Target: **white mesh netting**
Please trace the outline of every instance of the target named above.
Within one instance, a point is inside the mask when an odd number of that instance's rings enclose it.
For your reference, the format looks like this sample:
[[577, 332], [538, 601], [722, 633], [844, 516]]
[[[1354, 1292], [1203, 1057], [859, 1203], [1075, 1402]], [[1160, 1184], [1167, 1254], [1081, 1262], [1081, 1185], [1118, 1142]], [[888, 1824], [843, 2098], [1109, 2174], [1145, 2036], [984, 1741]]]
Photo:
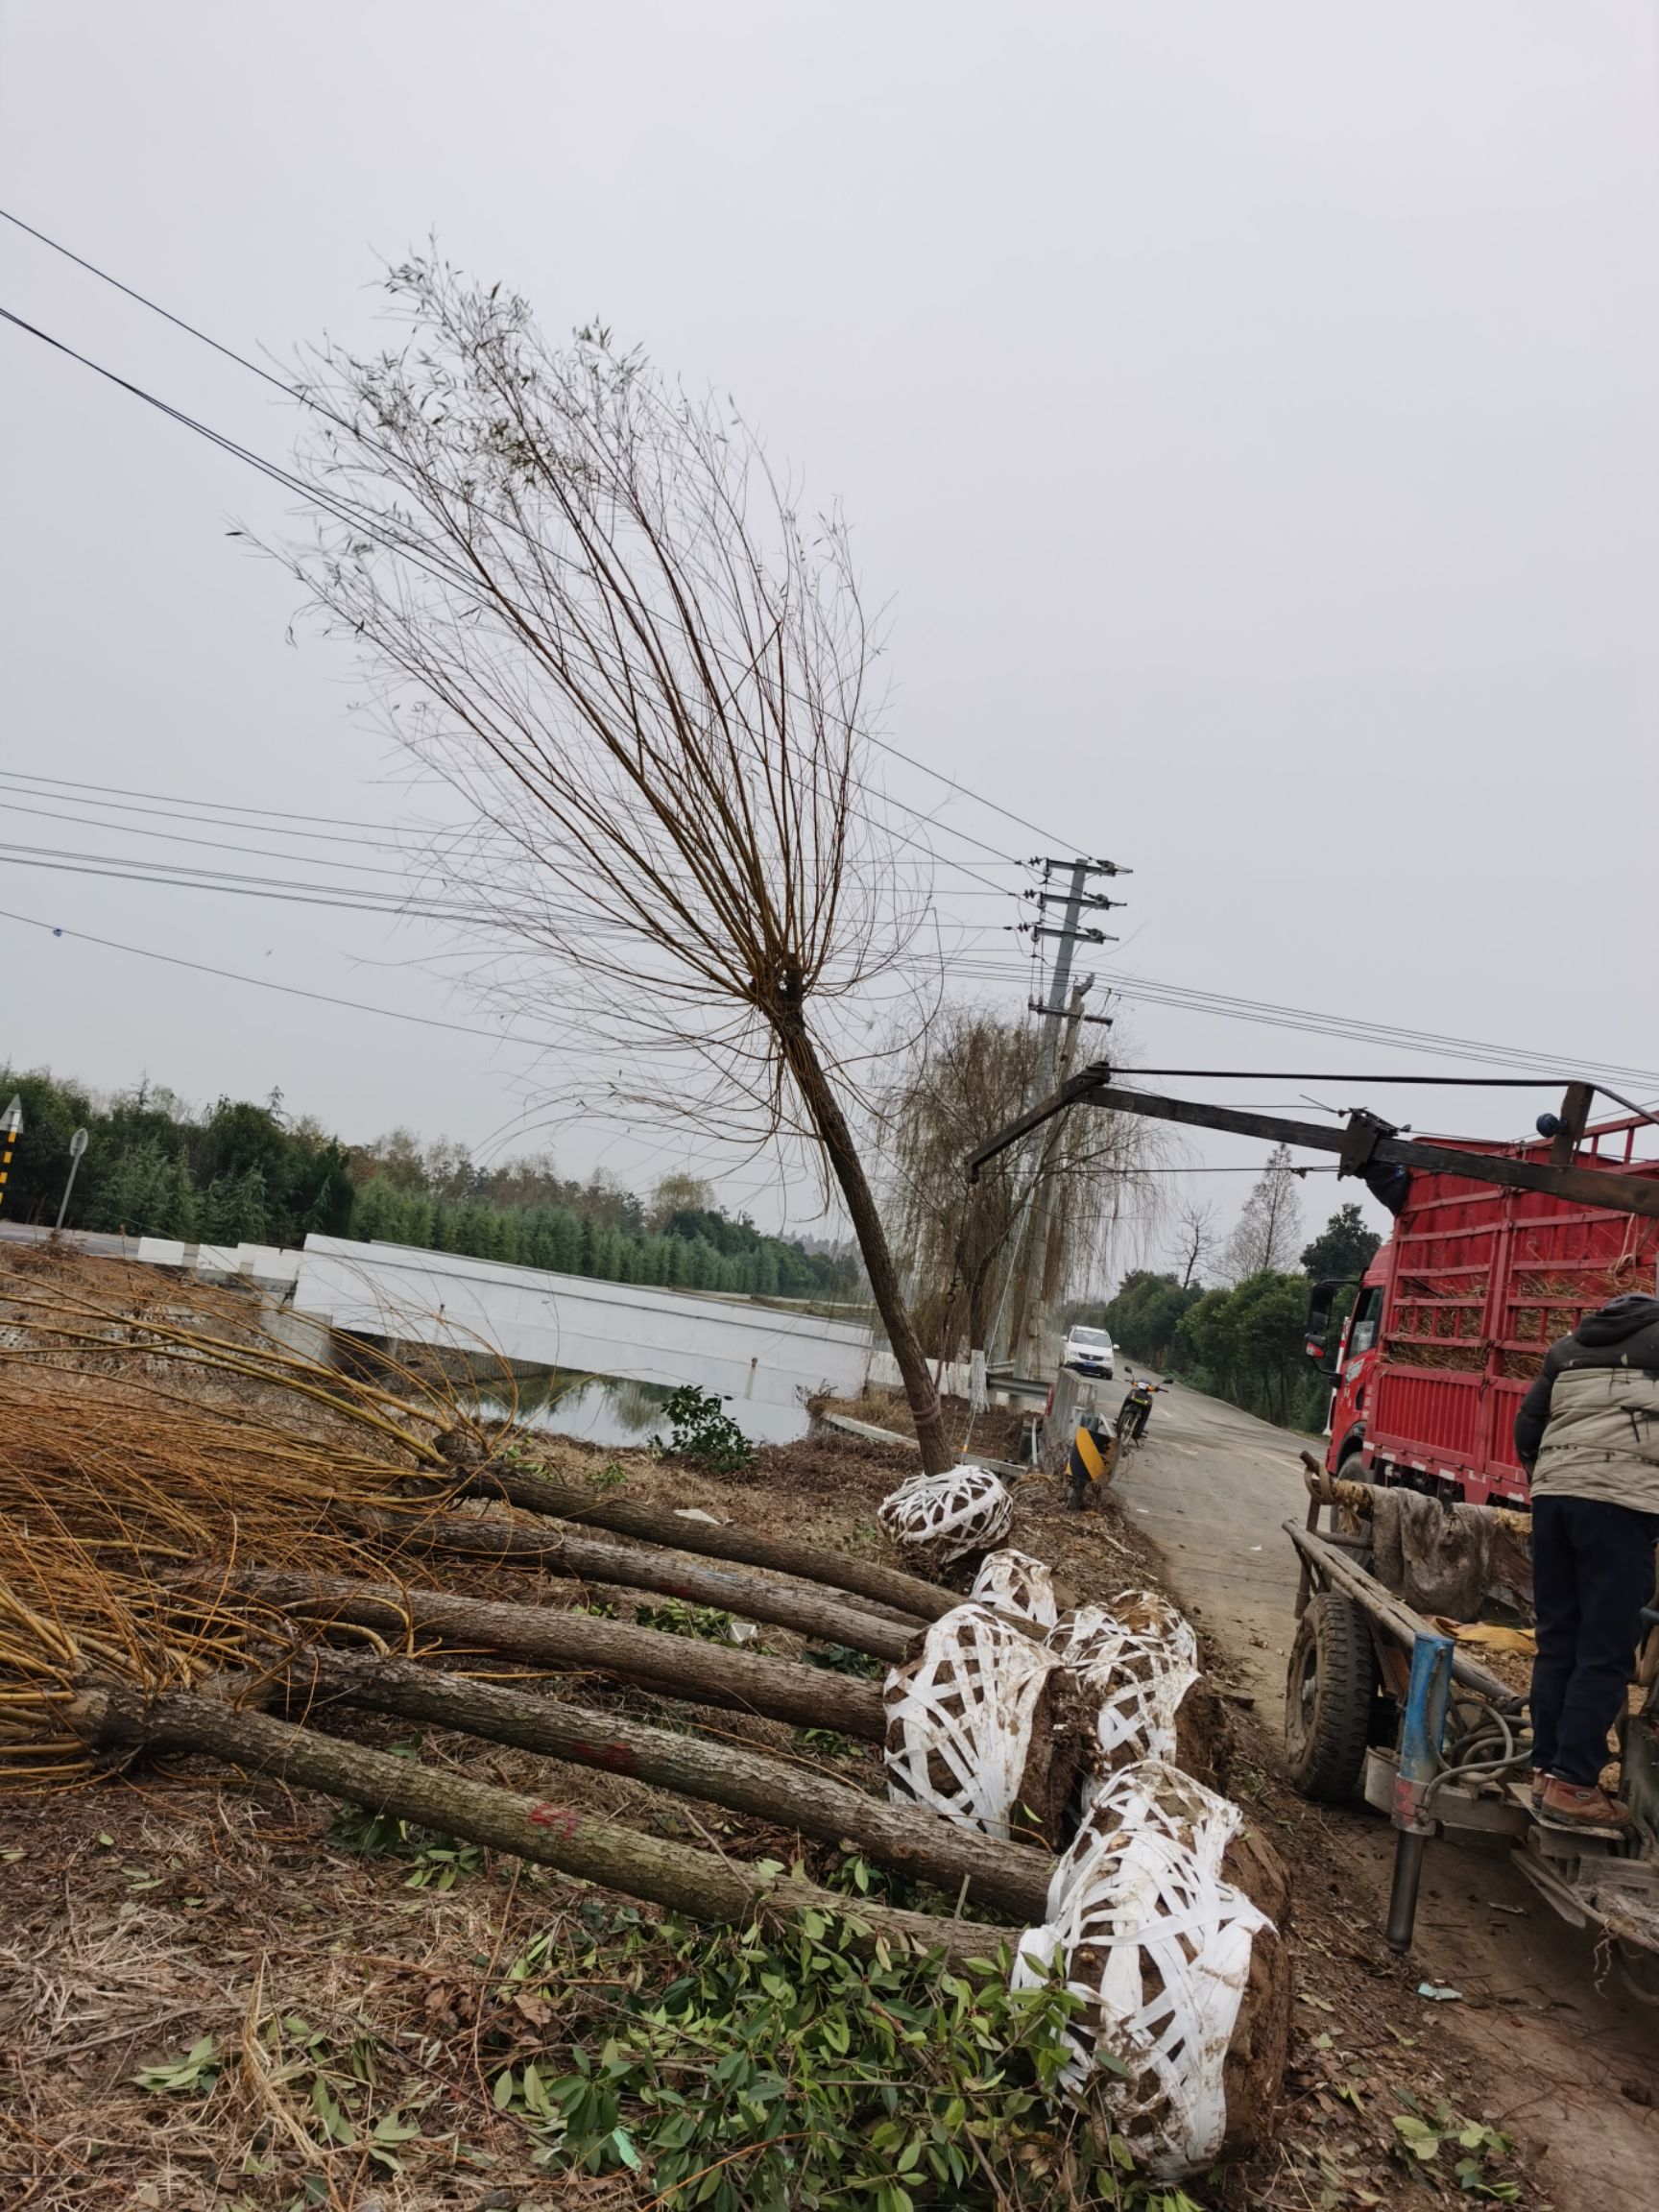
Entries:
[[1045, 1628], [1053, 1628], [1059, 1616], [1051, 1571], [1044, 1562], [1010, 1546], [990, 1554], [980, 1567], [973, 1588], [973, 1598], [999, 1611], [1016, 1615]]
[[1006, 1617], [980, 1603], [968, 1601], [929, 1625], [919, 1657], [889, 1671], [884, 1692], [887, 1719], [884, 1751], [890, 1797], [925, 1803], [953, 1822], [1006, 1840], [1030, 1752], [1033, 1723], [1046, 1680], [1060, 1662]]
[[[1147, 1759], [1109, 1776], [1050, 1883], [1045, 1924], [1022, 1935], [1012, 1976], [1015, 1988], [1033, 1986], [1063, 1958], [1068, 1985], [1085, 2008], [1064, 2032], [1072, 2054], [1062, 2080], [1074, 2092], [1093, 2080], [1116, 2130], [1155, 2176], [1170, 2179], [1202, 2168], [1215, 2157], [1226, 2130], [1224, 2062], [1248, 1980], [1253, 1936], [1272, 1924], [1221, 1875], [1222, 1856], [1241, 1818], [1238, 1809], [1162, 1760]], [[1096, 2070], [1100, 2052], [1128, 2069], [1124, 2079]]]
[[[1099, 1605], [1086, 1605], [1060, 1618], [1047, 1635], [1047, 1645], [1083, 1684], [1096, 1703], [1096, 1734], [1109, 1764], [1142, 1758], [1173, 1760], [1176, 1750], [1175, 1715], [1187, 1691], [1198, 1677], [1196, 1636], [1190, 1623], [1162, 1598], [1144, 1591], [1127, 1591]], [[1092, 1799], [1099, 1784], [1085, 1784], [1085, 1801]]]
[[899, 1546], [940, 1569], [975, 1552], [993, 1548], [1006, 1535], [1014, 1515], [1011, 1497], [1001, 1479], [988, 1470], [963, 1465], [942, 1476], [915, 1478], [883, 1499], [877, 1517], [884, 1530]]

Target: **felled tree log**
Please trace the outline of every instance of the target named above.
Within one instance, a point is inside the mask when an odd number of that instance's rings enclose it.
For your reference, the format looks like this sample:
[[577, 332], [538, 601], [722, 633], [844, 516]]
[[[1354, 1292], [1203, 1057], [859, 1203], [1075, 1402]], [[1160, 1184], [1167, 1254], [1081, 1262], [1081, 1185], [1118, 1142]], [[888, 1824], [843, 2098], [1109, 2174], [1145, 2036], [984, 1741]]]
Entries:
[[[594, 1671], [693, 1703], [737, 1709], [802, 1726], [820, 1726], [867, 1741], [880, 1741], [885, 1727], [881, 1686], [838, 1672], [572, 1611], [488, 1600], [413, 1587], [243, 1568], [212, 1578], [212, 1589], [256, 1597], [307, 1619], [348, 1621], [394, 1637], [415, 1630], [436, 1634], [452, 1647], [489, 1649], [557, 1671]], [[199, 1573], [172, 1577], [176, 1588], [202, 1587], [205, 1578]]]
[[1053, 1862], [1043, 1853], [965, 1831], [926, 1811], [896, 1806], [836, 1780], [747, 1749], [646, 1725], [555, 1697], [534, 1695], [406, 1661], [312, 1648], [295, 1657], [284, 1671], [289, 1693], [301, 1700], [318, 1694], [638, 1780], [646, 1784], [747, 1814], [832, 1845], [848, 1841], [883, 1867], [918, 1878], [1028, 1923], [1042, 1919]]
[[856, 1902], [795, 1878], [770, 1880], [746, 1863], [642, 1834], [567, 1803], [540, 1800], [337, 1739], [269, 1716], [187, 1693], [145, 1694], [113, 1687], [86, 1690], [64, 1709], [71, 1726], [95, 1746], [131, 1745], [204, 1755], [535, 1862], [704, 1922], [745, 1924], [761, 1909], [791, 1912], [808, 1910], [855, 1918], [892, 1945], [918, 1951], [940, 1950], [953, 1961], [993, 1955], [1015, 1932]]
[[960, 1600], [956, 1595], [916, 1576], [813, 1543], [773, 1538], [740, 1524], [717, 1524], [685, 1519], [672, 1511], [562, 1481], [546, 1471], [497, 1459], [480, 1467], [466, 1485], [472, 1495], [501, 1497], [525, 1510], [599, 1527], [645, 1542], [762, 1568], [861, 1596], [924, 1622], [935, 1620]]
[[400, 1551], [429, 1548], [451, 1556], [488, 1558], [548, 1571], [604, 1586], [647, 1590], [780, 1625], [893, 1662], [906, 1656], [920, 1627], [878, 1617], [831, 1592], [757, 1573], [739, 1573], [668, 1551], [659, 1545], [617, 1545], [564, 1531], [542, 1533], [489, 1519], [438, 1514], [413, 1523], [405, 1517], [378, 1514], [364, 1517], [370, 1527], [397, 1542]]

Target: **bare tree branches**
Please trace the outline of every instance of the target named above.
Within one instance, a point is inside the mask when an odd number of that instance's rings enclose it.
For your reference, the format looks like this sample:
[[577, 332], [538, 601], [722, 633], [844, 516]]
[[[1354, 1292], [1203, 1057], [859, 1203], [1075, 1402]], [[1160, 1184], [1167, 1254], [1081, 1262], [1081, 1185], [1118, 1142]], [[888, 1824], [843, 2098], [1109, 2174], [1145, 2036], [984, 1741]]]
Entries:
[[1183, 1199], [1177, 1209], [1178, 1234], [1176, 1247], [1176, 1263], [1180, 1270], [1181, 1287], [1188, 1287], [1200, 1276], [1213, 1258], [1216, 1241], [1218, 1211], [1214, 1204]]
[[[901, 986], [897, 966], [925, 914], [926, 880], [896, 858], [865, 757], [876, 653], [839, 516], [808, 517], [734, 409], [688, 397], [598, 329], [549, 349], [519, 298], [469, 284], [434, 258], [392, 271], [388, 288], [410, 331], [402, 349], [369, 360], [329, 349], [317, 363], [303, 468], [316, 496], [316, 543], [291, 558], [326, 626], [357, 642], [379, 677], [385, 724], [405, 751], [462, 796], [474, 829], [436, 857], [447, 895], [472, 915], [476, 983], [507, 1006], [563, 1010], [574, 1038], [610, 1059], [606, 1100], [613, 1113], [685, 1118], [752, 1145], [788, 1132], [805, 1137], [845, 1200], [912, 1400], [926, 1456], [941, 1455], [936, 1411], [838, 1092], [861, 1045], [872, 993]], [[549, 1069], [547, 1089], [583, 1093], [586, 1077]]]

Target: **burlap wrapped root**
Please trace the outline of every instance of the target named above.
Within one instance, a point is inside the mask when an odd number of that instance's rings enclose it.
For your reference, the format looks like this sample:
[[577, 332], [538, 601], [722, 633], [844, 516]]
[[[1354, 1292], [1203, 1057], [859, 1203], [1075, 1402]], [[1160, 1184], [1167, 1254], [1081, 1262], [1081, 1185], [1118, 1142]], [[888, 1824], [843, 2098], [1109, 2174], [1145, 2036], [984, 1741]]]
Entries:
[[1046, 1563], [1009, 1545], [984, 1558], [970, 1596], [1002, 1613], [1031, 1622], [1040, 1628], [1053, 1629], [1059, 1616], [1052, 1573]]
[[917, 1658], [888, 1672], [885, 1689], [887, 1723], [884, 1750], [890, 1796], [924, 1803], [956, 1825], [975, 1828], [995, 1838], [1058, 1845], [1066, 1808], [1081, 1779], [1089, 1724], [1073, 1681], [1061, 1660], [1001, 1612], [969, 1600], [929, 1625]]
[[1173, 1762], [1177, 1755], [1177, 1716], [1183, 1700], [1198, 1676], [1196, 1634], [1179, 1611], [1155, 1593], [1126, 1590], [1102, 1604], [1086, 1605], [1060, 1617], [1046, 1640], [1087, 1693], [1094, 1715], [1094, 1730], [1103, 1771], [1146, 1756]]
[[1288, 1964], [1272, 1921], [1224, 1872], [1223, 1860], [1242, 1819], [1238, 1808], [1161, 1760], [1143, 1760], [1109, 1776], [1051, 1880], [1046, 1922], [1023, 1936], [1012, 1979], [1015, 1987], [1034, 1986], [1058, 1967], [1081, 2008], [1066, 2035], [1071, 2054], [1062, 2080], [1072, 2094], [1091, 2102], [1148, 2173], [1166, 2180], [1190, 2175], [1261, 2141], [1284, 2069], [1289, 2005]]
[[1014, 1505], [1001, 1479], [987, 1470], [965, 1465], [942, 1476], [915, 1478], [885, 1498], [877, 1512], [879, 1524], [888, 1536], [921, 1567], [939, 1573], [962, 1560], [1000, 1545], [1012, 1523]]

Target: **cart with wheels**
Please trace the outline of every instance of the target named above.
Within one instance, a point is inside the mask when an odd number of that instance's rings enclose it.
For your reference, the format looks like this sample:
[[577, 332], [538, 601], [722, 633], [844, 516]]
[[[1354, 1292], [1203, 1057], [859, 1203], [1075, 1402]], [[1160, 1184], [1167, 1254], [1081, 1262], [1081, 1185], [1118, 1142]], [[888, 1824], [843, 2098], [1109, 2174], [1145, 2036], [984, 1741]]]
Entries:
[[1330, 1479], [1311, 1475], [1307, 1524], [1284, 1523], [1301, 1563], [1297, 1622], [1287, 1671], [1285, 1740], [1288, 1775], [1300, 1794], [1317, 1802], [1343, 1803], [1358, 1795], [1390, 1816], [1398, 1835], [1387, 1935], [1394, 1949], [1410, 1947], [1424, 1851], [1430, 1839], [1510, 1838], [1515, 1863], [1551, 1907], [1575, 1925], [1599, 1928], [1615, 1947], [1627, 1987], [1646, 2002], [1659, 2002], [1659, 1612], [1645, 1616], [1649, 1632], [1639, 1667], [1641, 1708], [1628, 1715], [1623, 1740], [1623, 1793], [1635, 1818], [1633, 1832], [1568, 1833], [1535, 1817], [1529, 1792], [1530, 1745], [1524, 1695], [1508, 1686], [1377, 1578], [1366, 1525], [1320, 1528], [1321, 1508], [1333, 1500]]

